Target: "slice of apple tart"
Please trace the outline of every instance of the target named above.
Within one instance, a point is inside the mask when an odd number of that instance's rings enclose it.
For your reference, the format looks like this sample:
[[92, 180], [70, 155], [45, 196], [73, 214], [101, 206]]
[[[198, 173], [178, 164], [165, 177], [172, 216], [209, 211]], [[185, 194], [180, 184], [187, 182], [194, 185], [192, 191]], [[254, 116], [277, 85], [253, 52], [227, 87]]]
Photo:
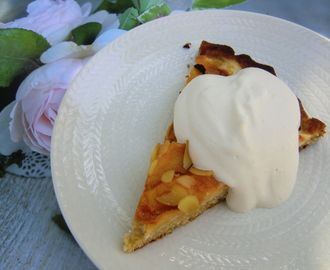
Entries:
[[[169, 126], [163, 143], [155, 146], [151, 155], [149, 169], [143, 192], [137, 206], [131, 231], [125, 235], [123, 247], [125, 252], [132, 252], [170, 233], [175, 228], [190, 222], [211, 207], [225, 199], [229, 187], [213, 177], [212, 171], [204, 171], [196, 169], [192, 163], [188, 149], [188, 141], [186, 144], [178, 143], [175, 136], [173, 125]], [[229, 76], [235, 74], [240, 70], [249, 67], [255, 67], [263, 69], [275, 75], [274, 69], [270, 66], [255, 62], [249, 55], [236, 55], [230, 46], [214, 44], [202, 41], [196, 61], [187, 78], [187, 83], [201, 74], [216, 74], [224, 76]], [[299, 134], [299, 146], [300, 150], [313, 143], [325, 134], [325, 124], [317, 119], [308, 117], [300, 101], [301, 123]]]

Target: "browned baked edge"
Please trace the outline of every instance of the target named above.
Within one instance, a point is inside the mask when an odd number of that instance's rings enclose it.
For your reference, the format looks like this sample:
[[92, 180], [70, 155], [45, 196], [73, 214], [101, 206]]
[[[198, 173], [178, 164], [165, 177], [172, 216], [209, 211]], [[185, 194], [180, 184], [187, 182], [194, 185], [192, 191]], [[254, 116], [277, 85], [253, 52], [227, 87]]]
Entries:
[[[249, 56], [245, 54], [236, 55], [234, 50], [230, 46], [210, 43], [206, 41], [202, 41], [198, 54], [195, 65], [190, 72], [187, 79], [187, 83], [197, 76], [204, 74], [216, 74], [224, 76], [229, 76], [236, 73], [243, 68], [252, 67], [260, 68], [265, 70], [276, 76], [274, 68], [268, 65], [262, 64], [255, 61]], [[299, 130], [299, 151], [314, 143], [326, 133], [326, 125], [320, 119], [309, 117], [304, 108], [300, 99], [298, 97], [301, 117], [301, 122]]]

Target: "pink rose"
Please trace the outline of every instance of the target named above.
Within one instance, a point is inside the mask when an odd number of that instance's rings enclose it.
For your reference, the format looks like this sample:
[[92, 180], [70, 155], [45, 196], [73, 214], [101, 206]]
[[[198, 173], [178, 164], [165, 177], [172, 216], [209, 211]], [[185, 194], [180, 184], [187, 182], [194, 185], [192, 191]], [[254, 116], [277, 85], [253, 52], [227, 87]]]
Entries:
[[73, 0], [69, 0], [65, 1], [61, 0], [36, 0], [28, 5], [27, 12], [29, 13], [27, 17], [21, 18], [9, 23], [3, 24], [0, 23], [0, 28], [22, 28], [36, 32], [45, 37], [52, 46], [62, 41], [67, 39], [70, 35], [71, 30], [80, 25], [90, 22], [97, 22], [101, 23], [108, 18], [108, 13], [105, 11], [100, 11], [89, 16], [92, 7], [90, 3], [86, 3], [81, 8], [78, 3]]
[[63, 97], [69, 85], [74, 78], [89, 58], [81, 59], [75, 59], [65, 58], [42, 66], [31, 73], [21, 84], [16, 95], [16, 103], [10, 115], [12, 119], [9, 126], [12, 141], [17, 142], [23, 139], [26, 144], [34, 151], [45, 154], [49, 154], [50, 150], [52, 130], [55, 119], [56, 119], [58, 110]]

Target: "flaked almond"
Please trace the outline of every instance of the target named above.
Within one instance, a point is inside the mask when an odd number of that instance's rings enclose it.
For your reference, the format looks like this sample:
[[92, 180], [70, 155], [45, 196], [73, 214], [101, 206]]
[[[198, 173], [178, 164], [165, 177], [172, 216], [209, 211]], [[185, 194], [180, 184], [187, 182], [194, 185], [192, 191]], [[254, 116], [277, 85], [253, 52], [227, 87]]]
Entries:
[[170, 170], [162, 174], [161, 179], [162, 182], [165, 183], [170, 183], [172, 180], [174, 176], [175, 172], [174, 170]]
[[148, 175], [151, 175], [153, 172], [158, 162], [157, 158], [156, 160], [152, 161], [149, 168]]
[[178, 204], [178, 209], [187, 214], [190, 214], [194, 212], [198, 209], [199, 205], [199, 201], [197, 197], [193, 195], [189, 195], [180, 200], [180, 201]]
[[175, 180], [175, 181], [184, 187], [189, 189], [190, 188], [194, 185], [196, 184], [196, 180], [192, 177], [188, 175], [184, 175], [179, 177]]
[[213, 171], [211, 170], [201, 170], [196, 168], [192, 166], [192, 167], [189, 168], [189, 172], [190, 172], [196, 175], [205, 176], [211, 176], [213, 175]]
[[170, 142], [171, 141], [167, 140], [162, 144], [161, 144], [159, 148], [158, 155], [159, 157], [163, 155], [163, 154], [167, 152], [168, 148], [169, 148]]
[[151, 153], [150, 159], [150, 163], [151, 163], [156, 159], [157, 155], [160, 145], [160, 143], [159, 143], [155, 145]]
[[189, 142], [187, 139], [186, 143], [185, 152], [184, 150], [183, 165], [184, 169], [188, 169], [192, 164], [192, 162], [189, 152]]
[[188, 193], [186, 189], [179, 185], [174, 185], [170, 191], [166, 193], [165, 193], [159, 197], [156, 198], [157, 201], [163, 204], [171, 206], [177, 206], [180, 201], [185, 197], [189, 194]]

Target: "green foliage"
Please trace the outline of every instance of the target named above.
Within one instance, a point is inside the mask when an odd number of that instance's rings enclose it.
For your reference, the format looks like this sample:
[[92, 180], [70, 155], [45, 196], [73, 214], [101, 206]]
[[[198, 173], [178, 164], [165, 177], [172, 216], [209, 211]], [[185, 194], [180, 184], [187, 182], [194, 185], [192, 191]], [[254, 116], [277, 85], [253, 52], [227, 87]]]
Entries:
[[66, 232], [70, 234], [71, 234], [71, 233], [68, 226], [67, 225], [64, 218], [61, 214], [57, 215], [56, 215], [52, 217], [53, 222], [61, 229]]
[[162, 16], [166, 16], [170, 14], [172, 10], [170, 8], [166, 3], [162, 3], [164, 4], [154, 6], [150, 8], [144, 12], [140, 15], [139, 15], [137, 19], [142, 23], [155, 19]]
[[11, 28], [9, 29], [0, 29], [0, 87], [8, 87], [17, 76], [31, 73], [35, 69], [42, 65], [39, 60], [41, 54], [49, 48], [50, 46], [46, 39], [40, 35], [32, 31], [23, 29]]
[[214, 8], [218, 9], [223, 8], [227, 6], [234, 5], [243, 2], [247, 1], [245, 0], [193, 0], [192, 8], [190, 9], [194, 10], [209, 9]]
[[136, 9], [138, 10], [139, 14], [140, 14], [146, 11], [152, 7], [157, 5], [162, 1], [160, 0], [132, 0], [133, 3]]
[[110, 2], [109, 0], [103, 0], [98, 7], [94, 12], [100, 11], [101, 10], [105, 10], [110, 13], [117, 13], [115, 14], [124, 13], [125, 11], [125, 10], [133, 6], [132, 0], [118, 0], [114, 2]]
[[170, 8], [166, 3], [159, 4], [160, 0], [132, 0], [134, 5], [134, 6], [127, 9], [119, 18], [120, 24], [119, 29], [129, 30], [137, 26], [142, 23], [155, 19], [162, 16], [166, 16], [170, 14], [172, 10]]
[[15, 100], [17, 90], [19, 87], [21, 83], [26, 77], [29, 73], [28, 71], [27, 73], [23, 73], [15, 78], [13, 82], [11, 83], [9, 87], [0, 87], [0, 111], [13, 101]]
[[139, 20], [138, 22], [137, 18], [139, 15], [138, 10], [133, 7], [132, 7], [128, 9], [120, 16], [119, 21], [120, 22], [119, 29], [128, 30], [129, 30], [139, 25]]
[[22, 162], [25, 158], [26, 157], [24, 153], [22, 153], [22, 150], [18, 150], [7, 157], [8, 156], [2, 156], [1, 154], [0, 165], [0, 178], [4, 177], [6, 169], [13, 164], [15, 164], [19, 167], [23, 166], [22, 165]]
[[72, 34], [75, 42], [78, 45], [89, 45], [93, 43], [97, 36], [100, 32], [102, 28], [102, 24], [95, 22], [88, 22], [90, 23], [83, 24], [72, 30]]

